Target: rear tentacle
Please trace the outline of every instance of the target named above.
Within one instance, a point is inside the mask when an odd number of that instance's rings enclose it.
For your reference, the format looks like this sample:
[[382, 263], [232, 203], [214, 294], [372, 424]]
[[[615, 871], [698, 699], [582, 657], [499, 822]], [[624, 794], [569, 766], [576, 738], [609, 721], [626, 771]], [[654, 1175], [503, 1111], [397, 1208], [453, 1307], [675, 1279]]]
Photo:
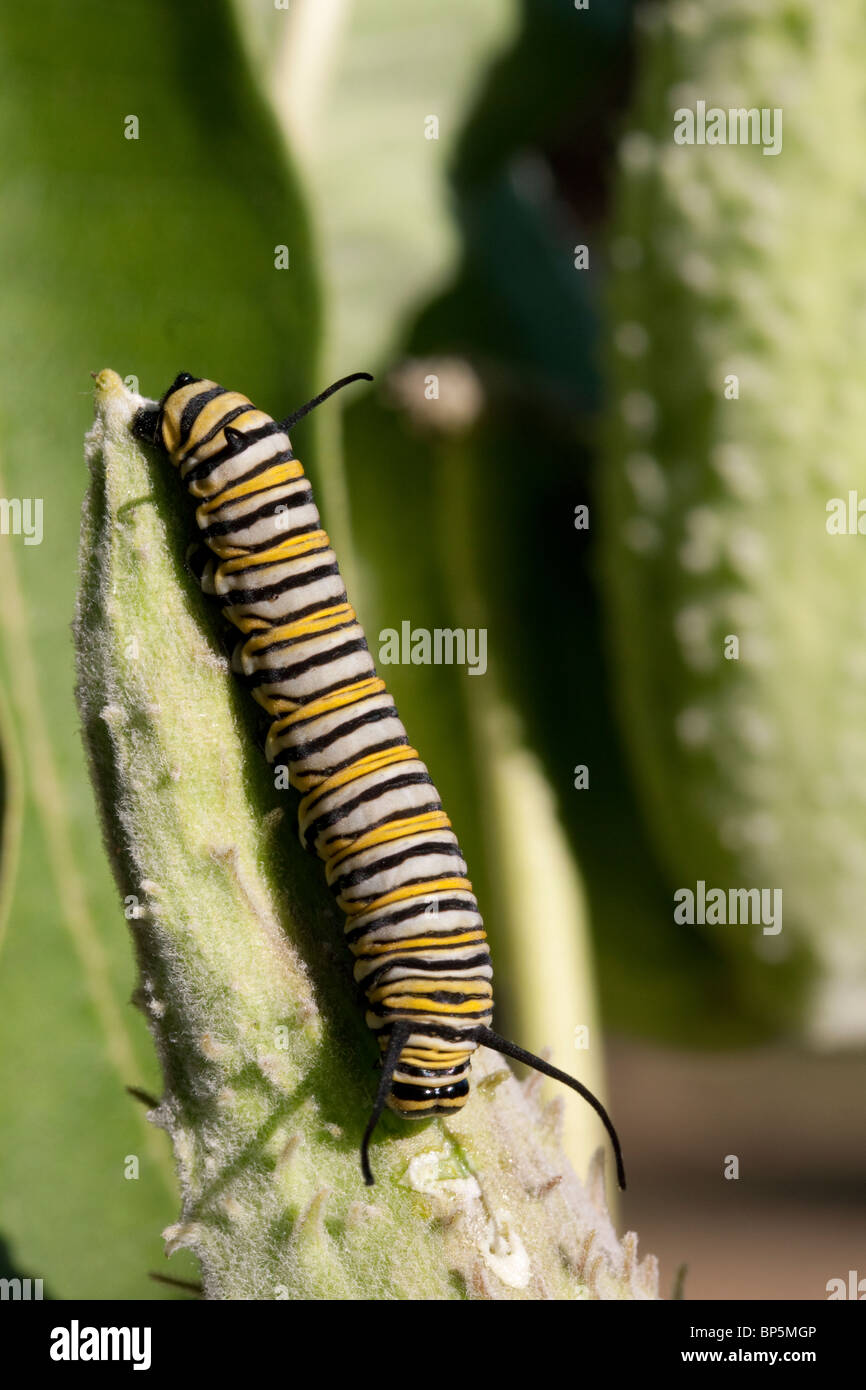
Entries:
[[480, 1026], [474, 1033], [475, 1040], [504, 1055], [509, 1056], [568, 1086], [582, 1096], [600, 1117], [611, 1141], [616, 1163], [618, 1185], [622, 1191], [626, 1189], [626, 1181], [620, 1141], [613, 1124], [605, 1108], [587, 1087], [569, 1075], [515, 1044], [501, 1037], [488, 1027]]
[[287, 430], [312, 410], [316, 408], [332, 395], [346, 386], [360, 380], [373, 381], [373, 376], [366, 372], [357, 372], [340, 379], [332, 384], [318, 395], [293, 412], [290, 416], [283, 420], [278, 422], [279, 428]]

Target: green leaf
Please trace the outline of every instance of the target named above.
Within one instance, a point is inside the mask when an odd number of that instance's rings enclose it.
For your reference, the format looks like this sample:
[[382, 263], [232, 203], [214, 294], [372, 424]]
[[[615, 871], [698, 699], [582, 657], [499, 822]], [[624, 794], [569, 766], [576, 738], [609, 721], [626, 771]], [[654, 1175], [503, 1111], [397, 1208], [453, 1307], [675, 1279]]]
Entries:
[[[405, 320], [453, 272], [458, 246], [445, 172], [490, 60], [504, 45], [517, 20], [514, 0], [478, 0], [468, 8], [457, 0], [413, 0], [411, 7], [388, 0], [293, 0], [289, 10], [264, 7], [256, 0], [234, 0], [238, 21], [256, 68], [265, 74], [271, 105], [288, 146], [297, 152], [308, 183], [326, 294], [322, 382], [359, 369], [378, 373], [388, 362]], [[316, 474], [323, 509], [355, 605], [361, 603], [361, 580], [355, 558], [347, 482], [343, 467], [342, 411], [350, 402], [346, 397], [318, 418], [314, 429], [321, 465]], [[437, 138], [426, 138], [429, 116], [438, 121]]]
[[[318, 340], [317, 283], [303, 205], [269, 115], [253, 90], [226, 3], [131, 0], [115, 13], [93, 0], [74, 6], [49, 0], [37, 9], [6, 7], [0, 17], [0, 138], [4, 151], [4, 215], [0, 229], [0, 259], [9, 268], [2, 299], [0, 496], [43, 499], [44, 540], [32, 546], [16, 535], [0, 537], [3, 592], [0, 671], [12, 743], [20, 752], [23, 820], [18, 866], [0, 959], [0, 1103], [5, 1123], [0, 1175], [0, 1227], [16, 1262], [61, 1297], [174, 1297], [148, 1280], [147, 1271], [164, 1267], [160, 1231], [177, 1213], [170, 1146], [123, 1087], [159, 1088], [152, 1046], [143, 1022], [128, 1002], [134, 982], [133, 956], [96, 822], [74, 707], [70, 635], [80, 504], [86, 477], [79, 442], [89, 420], [91, 372], [109, 355], [159, 392], [181, 368], [221, 378], [283, 412], [311, 394]], [[274, 269], [274, 246], [290, 246], [291, 270]], [[139, 1178], [123, 1177], [127, 1154], [139, 1157]], [[138, 140], [124, 138], [129, 115], [139, 119]], [[176, 1273], [194, 1273], [188, 1258], [172, 1262]]]
[[[454, 270], [458, 246], [444, 175], [488, 64], [508, 40], [517, 21], [514, 0], [417, 0], [401, 6], [390, 0], [294, 0], [290, 10], [265, 13], [256, 0], [237, 0], [238, 14], [258, 62], [270, 64], [270, 92], [276, 114], [308, 177], [328, 293], [327, 367], [332, 376], [355, 370], [376, 370], [389, 353], [405, 317]], [[436, 139], [431, 136], [430, 117], [438, 122]]]

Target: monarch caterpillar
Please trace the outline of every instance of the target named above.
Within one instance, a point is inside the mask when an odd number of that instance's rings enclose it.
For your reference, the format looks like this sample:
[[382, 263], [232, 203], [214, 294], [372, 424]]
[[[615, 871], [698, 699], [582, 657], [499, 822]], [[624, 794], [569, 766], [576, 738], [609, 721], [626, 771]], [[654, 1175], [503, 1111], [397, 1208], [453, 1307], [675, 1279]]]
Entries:
[[410, 743], [384, 682], [377, 676], [362, 628], [348, 601], [335, 554], [321, 525], [309, 482], [291, 447], [288, 429], [334, 392], [367, 373], [342, 378], [285, 420], [276, 422], [240, 394], [182, 372], [156, 405], [143, 407], [133, 424], [137, 436], [165, 451], [196, 503], [196, 521], [210, 554], [198, 571], [203, 590], [220, 601], [223, 615], [241, 634], [231, 664], [271, 719], [264, 748], [269, 762], [287, 767], [291, 784], [300, 794], [300, 841], [324, 860], [327, 880], [347, 918], [346, 937], [367, 1002], [366, 1021], [379, 1040], [381, 1071], [374, 1104], [361, 1144], [361, 1167], [367, 1185], [374, 1183], [367, 1150], [385, 1104], [405, 1117], [419, 1119], [455, 1112], [467, 1102], [471, 1055], [482, 1043], [574, 1088], [598, 1112], [612, 1141], [620, 1187], [626, 1187], [619, 1140], [605, 1108], [579, 1081], [492, 1032], [492, 969], [483, 924], [457, 840], [426, 767]]

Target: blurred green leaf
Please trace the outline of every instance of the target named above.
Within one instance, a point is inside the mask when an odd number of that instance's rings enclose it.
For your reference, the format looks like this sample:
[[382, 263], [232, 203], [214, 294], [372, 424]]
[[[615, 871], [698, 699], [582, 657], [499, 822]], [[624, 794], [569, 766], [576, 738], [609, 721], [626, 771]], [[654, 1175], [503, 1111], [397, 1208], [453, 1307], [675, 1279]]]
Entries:
[[[90, 372], [110, 361], [136, 365], [144, 392], [157, 394], [181, 368], [226, 380], [276, 412], [311, 395], [318, 335], [317, 284], [302, 201], [269, 116], [252, 85], [225, 3], [132, 0], [113, 8], [88, 0], [73, 7], [51, 0], [36, 9], [6, 7], [0, 15], [0, 141], [4, 150], [4, 204], [0, 256], [9, 268], [0, 314], [5, 348], [0, 363], [1, 495], [44, 500], [44, 541], [31, 547], [21, 536], [0, 537], [0, 578], [3, 594], [0, 673], [24, 776], [20, 862], [0, 965], [0, 1106], [5, 1117], [0, 1177], [0, 1223], [17, 1263], [48, 1282], [57, 1296], [158, 1298], [175, 1296], [146, 1277], [162, 1264], [161, 1229], [177, 1216], [173, 1165], [166, 1138], [151, 1128], [123, 1086], [159, 1087], [153, 1052], [143, 1021], [127, 1002], [135, 978], [128, 934], [101, 841], [77, 731], [70, 636], [79, 509], [87, 478], [79, 444], [90, 418]], [[131, 1153], [141, 1159], [138, 1181], [124, 1180], [124, 1160]], [[291, 269], [275, 270], [275, 246], [289, 246]], [[139, 119], [138, 139], [126, 139], [130, 115]], [[184, 1256], [170, 1267], [181, 1275], [193, 1272]]]
[[519, 0], [520, 23], [513, 42], [492, 65], [471, 112], [457, 150], [453, 172], [456, 187], [468, 193], [499, 172], [517, 150], [546, 148], [558, 151], [570, 166], [579, 165], [582, 216], [591, 215], [613, 143], [612, 109], [616, 107], [629, 80], [629, 18], [637, 0], [605, 0], [581, 10], [560, 0]]
[[[258, 62], [269, 64], [272, 101], [281, 124], [308, 175], [327, 288], [329, 318], [326, 336], [326, 361], [331, 375], [379, 367], [408, 314], [453, 270], [458, 246], [444, 175], [488, 62], [511, 37], [516, 19], [515, 0], [418, 0], [398, 6], [389, 0], [294, 0], [290, 11], [263, 12], [256, 0], [236, 0], [239, 17]], [[431, 138], [431, 118], [438, 122], [436, 138]]]

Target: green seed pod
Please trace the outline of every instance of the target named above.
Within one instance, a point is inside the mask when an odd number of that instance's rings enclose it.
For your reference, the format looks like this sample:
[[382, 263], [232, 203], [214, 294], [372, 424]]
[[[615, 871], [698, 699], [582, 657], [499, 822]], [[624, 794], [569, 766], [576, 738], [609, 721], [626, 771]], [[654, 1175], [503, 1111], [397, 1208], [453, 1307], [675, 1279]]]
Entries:
[[[641, 48], [642, 75], [630, 126], [620, 145], [617, 201], [609, 247], [611, 327], [607, 448], [600, 482], [604, 513], [604, 582], [622, 718], [645, 811], [672, 882], [685, 888], [782, 890], [780, 922], [737, 922], [718, 926], [720, 936], [740, 964], [743, 994], [774, 1023], [799, 1017], [811, 1037], [825, 1044], [863, 1040], [866, 1022], [866, 537], [855, 534], [835, 534], [849, 514], [849, 491], [866, 496], [866, 335], [865, 192], [860, 151], [866, 138], [861, 66], [866, 14], [856, 0], [821, 6], [801, 0], [721, 0], [714, 4], [674, 3], [645, 11]], [[796, 985], [809, 977], [805, 1010]]]

